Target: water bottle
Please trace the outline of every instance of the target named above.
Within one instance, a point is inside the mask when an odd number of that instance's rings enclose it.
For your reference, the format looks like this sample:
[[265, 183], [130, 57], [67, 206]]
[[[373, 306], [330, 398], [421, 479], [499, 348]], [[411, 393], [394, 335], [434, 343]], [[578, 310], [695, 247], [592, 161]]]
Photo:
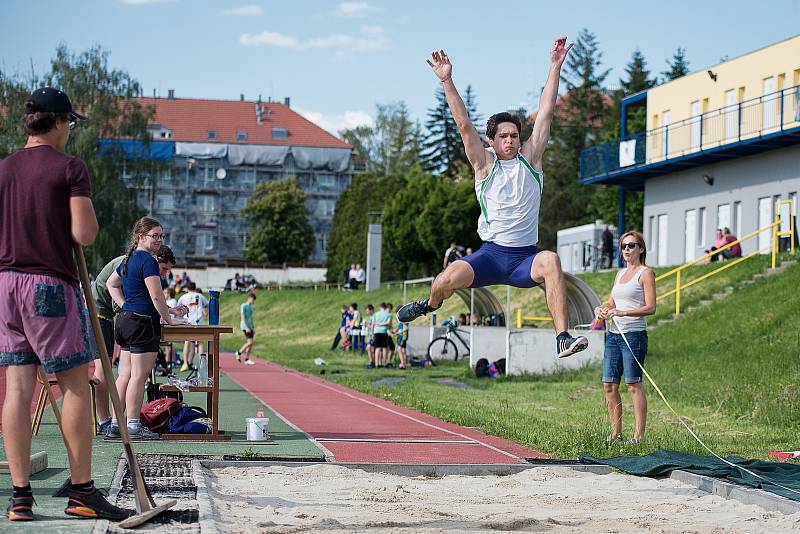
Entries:
[[264, 418], [265, 415], [264, 410], [264, 409], [260, 407], [260, 408], [257, 409], [256, 418]]
[[207, 353], [201, 353], [199, 358], [198, 373], [198, 382], [200, 386], [207, 386], [209, 381], [208, 380], [208, 357]]
[[219, 301], [220, 291], [210, 290], [209, 292], [210, 296], [209, 309], [209, 325], [219, 325]]

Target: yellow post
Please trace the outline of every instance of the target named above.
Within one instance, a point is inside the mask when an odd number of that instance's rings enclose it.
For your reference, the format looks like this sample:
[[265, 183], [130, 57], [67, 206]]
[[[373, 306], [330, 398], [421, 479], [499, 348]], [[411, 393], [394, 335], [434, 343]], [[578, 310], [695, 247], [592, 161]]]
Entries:
[[772, 253], [771, 266], [772, 270], [776, 269], [776, 265], [778, 246], [778, 229], [780, 222], [780, 217], [778, 216], [772, 230]]
[[681, 270], [676, 273], [676, 303], [675, 314], [678, 315], [680, 314], [680, 308], [681, 286]]
[[517, 310], [517, 329], [522, 328], [522, 312], [521, 308]]

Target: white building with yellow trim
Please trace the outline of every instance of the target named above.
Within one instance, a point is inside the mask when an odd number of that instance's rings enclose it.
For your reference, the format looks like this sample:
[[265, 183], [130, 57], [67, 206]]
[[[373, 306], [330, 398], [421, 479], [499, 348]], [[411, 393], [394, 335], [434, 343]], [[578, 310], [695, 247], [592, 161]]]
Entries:
[[[793, 209], [797, 215], [797, 194], [800, 189], [800, 35], [690, 74], [624, 99], [622, 105], [621, 132], [625, 132], [627, 108], [646, 104], [647, 124], [645, 131], [584, 150], [581, 156], [581, 183], [621, 185], [620, 214], [624, 211], [624, 190], [644, 190], [644, 232], [648, 245], [648, 263], [671, 266], [698, 258], [714, 244], [715, 229], [729, 227], [737, 238], [767, 226], [773, 221], [776, 208], [783, 211], [784, 226], [788, 223], [789, 205], [779, 201], [794, 199]], [[769, 249], [772, 237], [769, 231], [743, 243], [743, 253]], [[622, 230], [629, 230], [621, 219], [618, 226]]]

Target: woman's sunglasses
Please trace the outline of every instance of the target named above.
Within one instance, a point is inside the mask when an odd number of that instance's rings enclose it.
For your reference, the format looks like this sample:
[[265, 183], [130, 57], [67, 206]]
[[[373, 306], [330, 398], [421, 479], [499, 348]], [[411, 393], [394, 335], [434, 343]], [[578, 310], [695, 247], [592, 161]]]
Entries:
[[625, 243], [621, 245], [621, 250], [633, 249], [639, 246], [639, 244], [635, 242], [628, 242], [630, 243]]

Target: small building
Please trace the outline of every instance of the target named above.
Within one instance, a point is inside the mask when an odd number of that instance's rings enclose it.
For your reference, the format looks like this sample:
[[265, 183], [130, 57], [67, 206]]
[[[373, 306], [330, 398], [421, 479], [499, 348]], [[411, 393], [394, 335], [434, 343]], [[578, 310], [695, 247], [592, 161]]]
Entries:
[[[580, 177], [583, 184], [621, 185], [620, 218], [623, 222], [625, 190], [644, 190], [643, 229], [648, 246], [648, 263], [659, 265], [678, 264], [698, 258], [715, 243], [715, 229], [728, 227], [737, 238], [761, 229], [773, 222], [776, 210], [783, 210], [784, 230], [790, 209], [798, 213], [797, 194], [800, 188], [800, 35], [687, 75], [626, 98], [622, 101], [621, 139], [585, 149], [581, 154]], [[647, 130], [625, 136], [627, 109], [635, 105], [646, 106]], [[743, 253], [769, 250], [772, 238], [771, 232], [763, 232], [743, 244]]]
[[[612, 235], [616, 234], [616, 227], [604, 224], [602, 220], [598, 220], [593, 223], [575, 227], [557, 230], [557, 250], [564, 272], [577, 273], [595, 271], [604, 267], [602, 259], [602, 234], [607, 226]], [[611, 261], [616, 257], [616, 238], [615, 238]]]
[[[177, 98], [171, 89], [167, 98], [136, 98], [140, 105], [154, 107], [155, 114], [149, 127], [152, 137], [149, 158], [167, 163], [157, 175], [135, 178], [126, 172], [122, 179], [137, 191], [139, 204], [165, 225], [165, 240], [184, 264], [201, 264], [243, 261], [250, 228], [240, 212], [258, 184], [294, 177], [308, 196], [309, 219], [316, 236], [316, 243], [308, 262], [321, 265], [326, 261], [328, 239], [336, 203], [341, 193], [349, 187], [353, 175], [352, 147], [291, 109], [288, 97], [283, 103], [239, 100], [221, 100]], [[132, 157], [141, 157], [141, 148], [125, 140], [105, 140], [105, 145], [122, 147]]]

